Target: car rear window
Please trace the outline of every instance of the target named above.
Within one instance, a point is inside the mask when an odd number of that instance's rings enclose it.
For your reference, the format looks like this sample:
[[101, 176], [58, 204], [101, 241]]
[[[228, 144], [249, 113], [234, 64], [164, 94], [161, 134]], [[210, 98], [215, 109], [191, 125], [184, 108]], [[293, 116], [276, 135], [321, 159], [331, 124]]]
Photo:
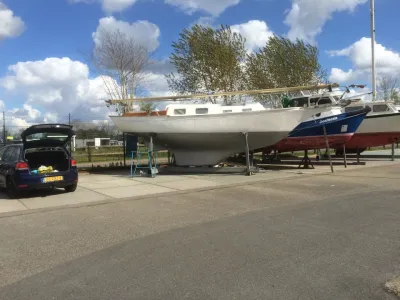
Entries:
[[43, 132], [45, 133], [37, 133], [29, 135], [26, 136], [26, 141], [45, 140], [54, 140], [65, 141], [68, 139], [68, 135], [67, 134], [59, 133], [49, 133]]

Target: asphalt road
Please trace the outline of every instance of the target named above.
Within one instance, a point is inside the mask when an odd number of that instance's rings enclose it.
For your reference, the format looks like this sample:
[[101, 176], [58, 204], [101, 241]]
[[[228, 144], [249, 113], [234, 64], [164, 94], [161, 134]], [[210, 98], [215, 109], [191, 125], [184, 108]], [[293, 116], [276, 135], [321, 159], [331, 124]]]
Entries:
[[376, 169], [367, 168], [335, 175], [311, 176], [273, 182], [258, 183], [247, 186], [218, 189], [200, 192], [76, 208], [67, 208], [10, 217], [0, 217], [0, 300], [89, 299], [247, 299], [396, 299], [383, 289], [383, 283], [400, 273], [400, 165]]

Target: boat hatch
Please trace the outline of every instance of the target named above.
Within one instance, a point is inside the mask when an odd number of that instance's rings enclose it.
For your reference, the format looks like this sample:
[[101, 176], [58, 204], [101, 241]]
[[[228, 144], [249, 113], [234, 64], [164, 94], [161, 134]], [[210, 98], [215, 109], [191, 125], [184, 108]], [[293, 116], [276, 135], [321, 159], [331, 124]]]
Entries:
[[390, 108], [386, 105], [388, 104], [377, 104], [373, 105], [373, 112], [385, 112], [390, 111]]

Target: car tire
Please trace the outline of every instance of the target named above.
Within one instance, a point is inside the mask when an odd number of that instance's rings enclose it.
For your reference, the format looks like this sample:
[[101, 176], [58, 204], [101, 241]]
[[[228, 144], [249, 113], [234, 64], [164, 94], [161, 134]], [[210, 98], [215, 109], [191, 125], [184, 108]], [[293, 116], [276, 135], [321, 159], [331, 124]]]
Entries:
[[6, 189], [7, 196], [11, 199], [14, 199], [18, 197], [18, 192], [13, 181], [12, 182], [11, 178], [7, 178]]
[[77, 188], [77, 184], [75, 184], [67, 186], [64, 188], [66, 192], [71, 193], [69, 192], [74, 192]]

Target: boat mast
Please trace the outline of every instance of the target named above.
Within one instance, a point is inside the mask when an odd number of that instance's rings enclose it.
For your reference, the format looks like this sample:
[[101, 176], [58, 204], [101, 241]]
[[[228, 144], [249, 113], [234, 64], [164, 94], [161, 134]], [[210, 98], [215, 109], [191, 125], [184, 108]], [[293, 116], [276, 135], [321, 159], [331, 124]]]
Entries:
[[335, 83], [330, 84], [316, 85], [309, 86], [289, 87], [268, 89], [256, 90], [239, 91], [231, 92], [221, 92], [205, 94], [180, 95], [176, 96], [147, 97], [145, 98], [121, 99], [115, 99], [107, 100], [106, 103], [111, 104], [131, 102], [146, 101], [173, 101], [187, 99], [199, 99], [213, 97], [231, 96], [240, 95], [252, 95], [275, 94], [279, 94], [288, 92], [292, 92], [306, 90], [306, 91], [311, 90], [329, 89], [330, 91], [333, 88], [339, 87], [339, 84]]
[[375, 15], [374, 0], [370, 0], [371, 10], [371, 39], [372, 67], [372, 100], [375, 101], [376, 99], [377, 88], [376, 83], [376, 73], [375, 54]]

